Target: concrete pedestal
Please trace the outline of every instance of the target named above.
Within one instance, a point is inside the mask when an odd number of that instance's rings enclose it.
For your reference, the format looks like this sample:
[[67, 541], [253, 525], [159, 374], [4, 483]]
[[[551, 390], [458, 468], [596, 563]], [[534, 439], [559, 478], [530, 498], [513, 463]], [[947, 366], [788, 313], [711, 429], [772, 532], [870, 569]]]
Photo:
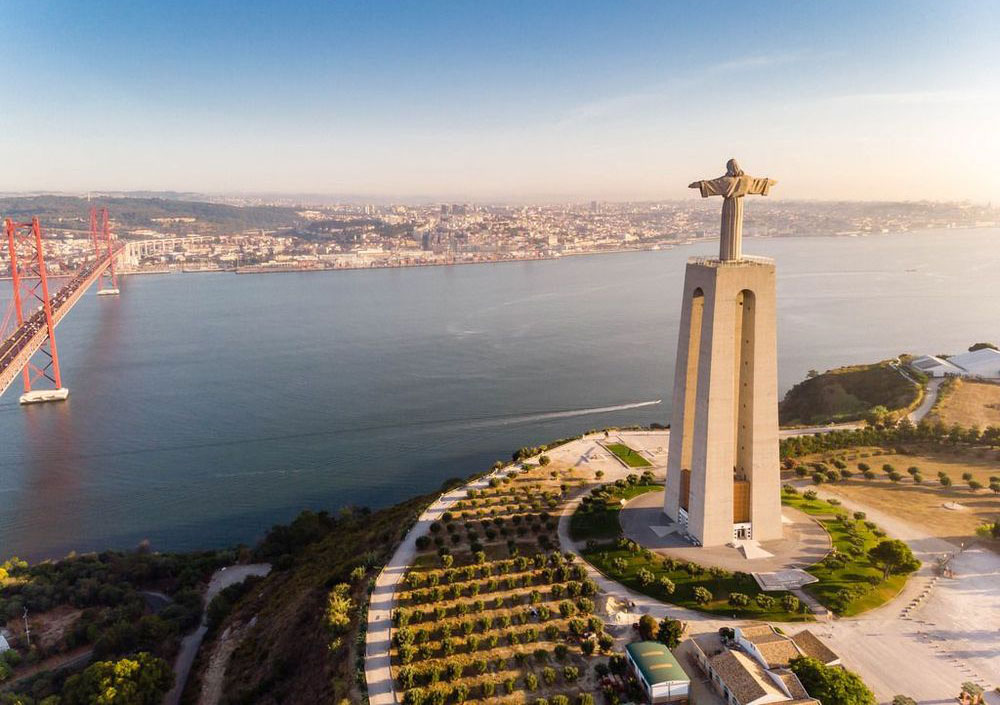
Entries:
[[721, 546], [738, 538], [766, 541], [782, 537], [777, 408], [776, 317], [775, 267], [772, 259], [744, 258], [733, 261], [694, 259], [687, 264], [678, 344], [664, 512], [672, 519], [686, 525], [687, 534], [703, 546]]

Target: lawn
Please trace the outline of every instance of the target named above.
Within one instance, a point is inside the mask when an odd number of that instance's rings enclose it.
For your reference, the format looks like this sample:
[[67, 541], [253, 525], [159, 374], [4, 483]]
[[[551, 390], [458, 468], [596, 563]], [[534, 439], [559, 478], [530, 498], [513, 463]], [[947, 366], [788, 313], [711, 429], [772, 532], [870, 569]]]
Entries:
[[[940, 537], [958, 542], [973, 537], [979, 525], [1000, 518], [1000, 496], [987, 489], [991, 477], [1000, 477], [1000, 464], [994, 451], [960, 448], [912, 448], [913, 453], [904, 455], [868, 447], [796, 458], [796, 464], [824, 463], [831, 467], [836, 459], [845, 464], [852, 472], [851, 479], [825, 483], [821, 486], [828, 491], [916, 524]], [[882, 467], [886, 464], [892, 465], [902, 477], [898, 482], [891, 481]], [[967, 473], [983, 485], [983, 489], [972, 491], [962, 476]], [[875, 479], [866, 480], [857, 466], [864, 462], [876, 475]], [[943, 471], [954, 483], [949, 487], [943, 487], [937, 477]], [[953, 501], [965, 507], [964, 511], [946, 510], [943, 504]], [[907, 468], [917, 468], [923, 482], [917, 484]]]
[[[798, 621], [811, 619], [810, 615], [799, 612], [790, 612], [783, 607], [782, 599], [787, 593], [767, 593], [772, 599], [762, 598], [762, 605], [755, 601], [762, 592], [753, 578], [748, 574], [709, 569], [682, 561], [664, 558], [623, 539], [619, 518], [622, 502], [648, 492], [661, 490], [663, 485], [634, 483], [623, 487], [612, 483], [596, 489], [590, 500], [581, 504], [571, 518], [570, 530], [573, 540], [588, 540], [588, 546], [581, 554], [605, 575], [637, 591], [663, 601], [718, 615], [781, 621]], [[742, 608], [728, 604], [731, 593], [741, 593], [748, 596], [750, 603]], [[712, 598], [707, 604], [699, 604], [695, 599], [695, 590], [700, 587], [711, 592]], [[660, 581], [667, 578], [673, 585], [673, 592]]]
[[617, 538], [621, 533], [619, 514], [622, 506], [620, 500], [625, 499], [626, 501], [644, 493], [662, 490], [663, 486], [659, 484], [635, 484], [616, 491], [613, 500], [609, 502], [593, 501], [583, 505], [572, 515], [570, 523], [570, 536], [575, 541], [594, 540], [604, 540]]
[[[844, 567], [829, 567], [825, 561], [809, 567], [808, 571], [820, 581], [803, 588], [812, 596], [841, 616], [853, 616], [883, 604], [897, 594], [906, 582], [907, 575], [891, 575], [888, 580], [882, 580], [882, 571], [870, 563], [866, 553], [881, 540], [870, 523], [856, 520], [842, 508], [819, 499], [806, 499], [802, 496], [783, 492], [783, 503], [813, 516], [821, 523], [831, 536], [834, 548], [848, 560]], [[853, 525], [862, 543], [855, 550], [849, 529]], [[848, 598], [840, 592], [845, 590], [855, 592]]]
[[[762, 593], [753, 577], [748, 574], [708, 569], [681, 561], [668, 560], [641, 548], [637, 551], [618, 546], [616, 541], [585, 549], [581, 554], [595, 567], [610, 578], [638, 592], [648, 595], [664, 602], [720, 616], [773, 621], [808, 621], [812, 619], [811, 614], [799, 611], [790, 612], [783, 607], [782, 600], [789, 592], [766, 592], [773, 601], [767, 606], [761, 606], [754, 600]], [[729, 598], [732, 593], [741, 593], [749, 597], [750, 604], [741, 608], [730, 605]], [[695, 600], [695, 591], [699, 586], [711, 592], [712, 599], [703, 605]], [[674, 592], [668, 592], [659, 581], [665, 577], [674, 584]]]
[[652, 465], [647, 459], [628, 446], [622, 443], [611, 443], [604, 446], [629, 467], [637, 468], [648, 467]]

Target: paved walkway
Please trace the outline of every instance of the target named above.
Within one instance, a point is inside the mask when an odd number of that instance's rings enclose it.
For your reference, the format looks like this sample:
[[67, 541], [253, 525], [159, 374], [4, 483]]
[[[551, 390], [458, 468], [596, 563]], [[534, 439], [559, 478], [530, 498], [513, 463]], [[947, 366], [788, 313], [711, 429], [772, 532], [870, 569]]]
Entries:
[[[1000, 555], [991, 552], [965, 551], [952, 561], [958, 577], [955, 581], [933, 580], [933, 565], [936, 555], [957, 550], [954, 545], [925, 533], [922, 529], [854, 501], [839, 498], [846, 509], [864, 511], [892, 536], [905, 540], [925, 565], [892, 602], [856, 618], [817, 622], [811, 628], [842, 656], [845, 665], [860, 674], [882, 703], [899, 694], [909, 695], [922, 704], [953, 702], [962, 681], [973, 680], [987, 686], [986, 703], [1000, 705], [1000, 696], [990, 691], [1000, 679]], [[441, 497], [422, 515], [376, 581], [369, 612], [365, 667], [371, 705], [397, 705], [389, 668], [390, 615], [395, 603], [395, 588], [415, 554], [415, 541], [449, 506], [465, 494], [465, 488], [458, 488]], [[659, 618], [666, 616], [688, 622], [693, 634], [713, 631], [733, 621], [663, 603], [632, 591], [607, 578], [583, 561], [591, 576], [606, 596], [635, 605], [629, 609], [636, 619], [644, 613]], [[547, 453], [554, 459], [582, 469], [604, 472], [602, 482], [612, 481], [629, 473], [596, 442], [602, 435], [575, 441]], [[654, 472], [663, 477], [669, 432], [622, 433], [617, 436], [654, 462]], [[580, 556], [568, 533], [569, 517], [579, 502], [579, 496], [568, 503], [559, 522], [559, 537], [563, 550]], [[782, 432], [782, 436], [829, 431], [835, 427], [819, 427]], [[485, 486], [487, 477], [470, 486]], [[905, 607], [907, 617], [900, 616]]]
[[908, 418], [915, 425], [919, 423], [930, 411], [938, 399], [939, 389], [944, 380], [940, 378], [936, 378], [928, 381], [921, 404], [909, 414]]
[[365, 672], [370, 705], [393, 705], [401, 701], [396, 694], [391, 673], [390, 651], [392, 634], [391, 616], [396, 607], [396, 589], [416, 555], [416, 538], [429, 532], [430, 523], [440, 519], [442, 514], [456, 501], [465, 497], [468, 489], [487, 487], [490, 479], [498, 473], [494, 472], [478, 480], [443, 494], [421, 514], [390, 560], [376, 578], [368, 609], [367, 634], [365, 649]]

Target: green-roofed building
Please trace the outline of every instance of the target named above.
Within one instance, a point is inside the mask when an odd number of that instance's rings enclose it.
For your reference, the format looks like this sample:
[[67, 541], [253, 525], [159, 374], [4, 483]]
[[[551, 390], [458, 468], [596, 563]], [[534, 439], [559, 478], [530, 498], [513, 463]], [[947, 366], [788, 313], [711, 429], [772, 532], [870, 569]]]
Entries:
[[687, 703], [689, 698], [690, 680], [674, 656], [666, 646], [656, 641], [639, 641], [626, 646], [626, 655], [629, 663], [639, 682], [645, 690], [648, 702], [654, 705], [665, 703]]

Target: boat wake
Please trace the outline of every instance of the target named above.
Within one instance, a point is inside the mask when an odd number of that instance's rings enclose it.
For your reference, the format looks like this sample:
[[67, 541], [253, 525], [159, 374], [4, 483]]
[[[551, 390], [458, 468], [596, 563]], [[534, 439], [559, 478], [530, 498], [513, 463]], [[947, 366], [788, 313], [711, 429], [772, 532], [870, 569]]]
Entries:
[[[454, 419], [420, 420], [401, 423], [381, 423], [329, 429], [235, 439], [216, 439], [176, 444], [172, 444], [90, 453], [71, 453], [64, 457], [79, 459], [129, 456], [168, 452], [179, 452], [200, 449], [224, 447], [263, 443], [274, 443], [320, 437], [389, 431], [410, 427], [427, 427], [439, 430], [484, 428], [543, 422], [556, 419], [624, 411], [661, 404], [661, 399], [615, 405], [572, 409], [539, 411], [526, 414], [507, 414]], [[0, 467], [22, 463], [1, 462]]]
[[527, 414], [491, 417], [479, 419], [473, 419], [463, 423], [455, 424], [459, 427], [474, 428], [493, 426], [511, 425], [597, 414], [628, 410], [661, 404], [662, 400], [643, 401], [618, 405], [577, 409], [539, 412]]

